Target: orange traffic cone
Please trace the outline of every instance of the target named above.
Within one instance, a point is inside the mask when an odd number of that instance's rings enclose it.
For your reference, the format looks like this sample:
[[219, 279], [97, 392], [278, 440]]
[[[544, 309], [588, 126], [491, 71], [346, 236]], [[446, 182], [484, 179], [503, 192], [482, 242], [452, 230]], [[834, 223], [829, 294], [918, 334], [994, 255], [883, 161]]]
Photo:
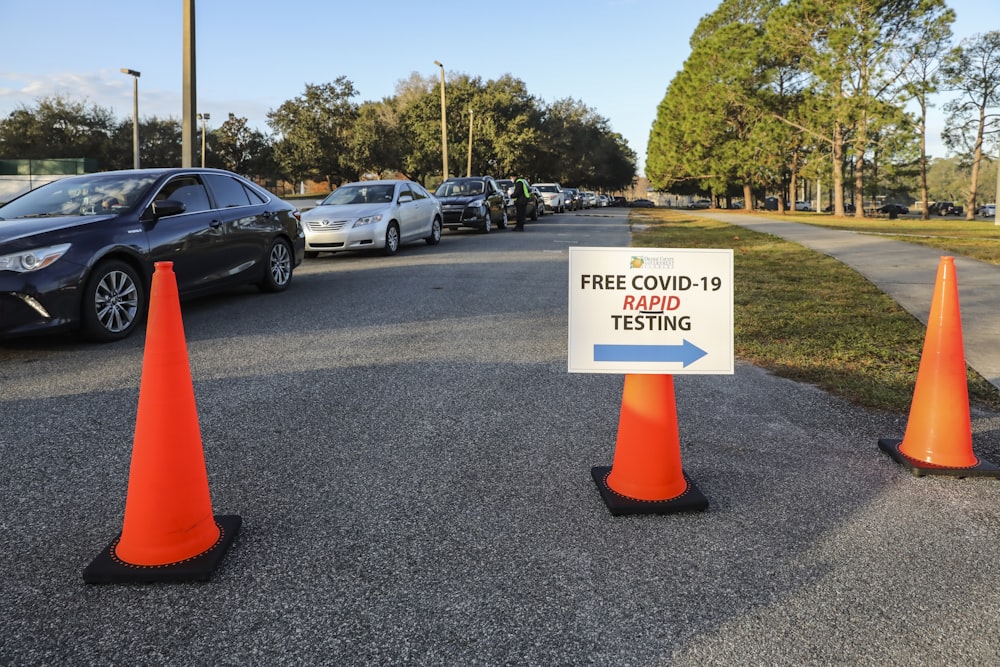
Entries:
[[612, 515], [631, 514], [663, 514], [707, 509], [708, 501], [682, 471], [673, 379], [672, 375], [640, 374], [626, 374], [615, 450], [612, 467], [592, 467], [592, 476]]
[[171, 262], [158, 262], [153, 276], [136, 425], [122, 534], [84, 570], [85, 582], [95, 583], [208, 580], [242, 525], [240, 516], [213, 516], [204, 456], [180, 310], [177, 286]]
[[939, 265], [921, 360], [916, 381], [904, 440], [879, 439], [878, 445], [886, 454], [912, 471], [916, 476], [933, 475], [993, 477], [1000, 478], [1000, 468], [976, 457], [972, 449], [972, 438], [966, 369], [957, 281], [953, 257], [943, 255]]

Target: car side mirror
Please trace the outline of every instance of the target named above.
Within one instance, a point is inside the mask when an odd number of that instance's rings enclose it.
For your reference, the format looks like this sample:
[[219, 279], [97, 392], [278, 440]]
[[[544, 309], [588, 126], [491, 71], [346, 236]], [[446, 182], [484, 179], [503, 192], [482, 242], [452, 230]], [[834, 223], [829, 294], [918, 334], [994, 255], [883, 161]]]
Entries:
[[400, 204], [409, 202], [413, 201], [413, 199], [412, 195], [406, 194], [399, 196], [398, 201]]
[[180, 201], [167, 199], [153, 202], [150, 206], [154, 219], [176, 215], [186, 212], [186, 204]]

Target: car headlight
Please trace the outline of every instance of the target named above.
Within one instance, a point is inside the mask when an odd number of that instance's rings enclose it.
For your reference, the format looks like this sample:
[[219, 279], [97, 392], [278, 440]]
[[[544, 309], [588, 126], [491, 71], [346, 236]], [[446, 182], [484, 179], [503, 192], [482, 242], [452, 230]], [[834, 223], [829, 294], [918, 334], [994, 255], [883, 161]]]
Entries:
[[383, 218], [383, 214], [377, 214], [359, 218], [354, 222], [354, 227], [358, 227], [376, 223], [380, 222]]
[[470, 202], [467, 206], [477, 208], [485, 208], [485, 199], [477, 199], [479, 200], [474, 200]]
[[32, 249], [8, 255], [0, 256], [0, 271], [10, 271], [21, 273], [39, 270], [52, 264], [70, 249], [71, 244], [61, 244], [53, 246]]

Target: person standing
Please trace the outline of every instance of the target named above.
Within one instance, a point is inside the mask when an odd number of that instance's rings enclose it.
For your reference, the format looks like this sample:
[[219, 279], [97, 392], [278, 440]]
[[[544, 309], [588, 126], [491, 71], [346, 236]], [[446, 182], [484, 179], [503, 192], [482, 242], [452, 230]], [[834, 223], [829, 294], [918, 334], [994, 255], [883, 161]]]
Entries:
[[523, 177], [519, 177], [514, 180], [513, 196], [516, 214], [516, 224], [514, 228], [515, 231], [524, 231], [525, 225], [527, 205], [531, 198], [530, 187], [527, 181]]

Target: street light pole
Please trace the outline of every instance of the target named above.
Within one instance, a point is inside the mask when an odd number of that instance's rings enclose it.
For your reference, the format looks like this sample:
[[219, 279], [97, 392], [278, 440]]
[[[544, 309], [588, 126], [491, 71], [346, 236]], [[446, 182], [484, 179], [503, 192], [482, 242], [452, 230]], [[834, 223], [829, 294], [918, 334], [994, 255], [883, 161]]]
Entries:
[[467, 177], [471, 177], [472, 155], [473, 127], [473, 122], [474, 112], [472, 108], [469, 109], [470, 116], [468, 156], [467, 161]]
[[134, 169], [140, 169], [138, 111], [138, 79], [142, 74], [138, 71], [127, 68], [121, 68], [120, 72], [133, 77], [133, 165]]
[[210, 113], [198, 113], [197, 117], [201, 122], [201, 167], [204, 168], [206, 164], [206, 123], [210, 118]]
[[442, 134], [442, 148], [443, 170], [442, 180], [447, 180], [448, 176], [448, 162], [447, 145], [446, 122], [445, 76], [443, 65], [440, 61], [435, 60], [433, 63], [440, 67], [441, 91], [441, 112]]

